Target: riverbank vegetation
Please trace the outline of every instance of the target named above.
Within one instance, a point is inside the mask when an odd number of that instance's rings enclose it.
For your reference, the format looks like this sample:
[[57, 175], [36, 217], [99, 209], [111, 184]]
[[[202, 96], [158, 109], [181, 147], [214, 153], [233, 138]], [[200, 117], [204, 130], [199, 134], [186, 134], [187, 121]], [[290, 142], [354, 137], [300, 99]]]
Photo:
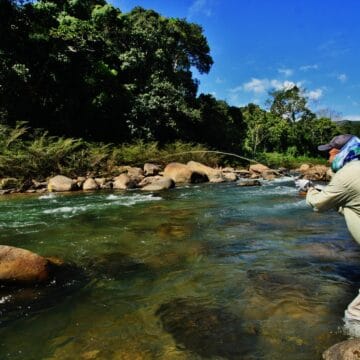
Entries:
[[[171, 154], [197, 150], [220, 150], [262, 160], [269, 164], [294, 166], [300, 157], [317, 157], [317, 145], [342, 132], [346, 125], [336, 123], [324, 114], [318, 115], [310, 110], [305, 90], [296, 86], [271, 91], [266, 108], [251, 103], [243, 107], [231, 106], [209, 94], [198, 94], [199, 81], [192, 75], [195, 68], [200, 74], [208, 73], [213, 63], [208, 43], [200, 26], [182, 19], [164, 17], [154, 11], [138, 7], [126, 14], [103, 0], [44, 0], [34, 1], [0, 0], [0, 105], [1, 143], [0, 176], [43, 177], [59, 171], [68, 175], [92, 172], [109, 172], [117, 164], [132, 164], [163, 160], [188, 161], [189, 154], [171, 158]], [[219, 155], [198, 153], [195, 159], [213, 165], [219, 162]], [[224, 164], [232, 161], [223, 157]]]

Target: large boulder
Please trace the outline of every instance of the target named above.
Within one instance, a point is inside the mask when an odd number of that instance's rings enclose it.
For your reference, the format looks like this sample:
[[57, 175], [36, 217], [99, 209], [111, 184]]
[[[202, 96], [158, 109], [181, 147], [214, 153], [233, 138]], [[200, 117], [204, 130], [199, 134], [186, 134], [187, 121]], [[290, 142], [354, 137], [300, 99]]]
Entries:
[[323, 360], [360, 360], [360, 338], [355, 338], [357, 339], [348, 340], [338, 343], [332, 346], [327, 350], [323, 354]]
[[167, 177], [157, 176], [153, 176], [155, 177], [148, 177], [143, 180], [147, 179], [149, 183], [140, 189], [143, 191], [158, 191], [173, 188], [175, 185], [174, 181], [171, 178]]
[[305, 179], [316, 181], [327, 181], [329, 180], [329, 176], [328, 172], [329, 168], [327, 166], [323, 165], [314, 165], [316, 166], [312, 166], [307, 170], [302, 172], [304, 180]]
[[311, 166], [308, 164], [305, 163], [301, 165], [298, 170], [299, 172], [303, 173], [307, 172], [310, 168]]
[[193, 171], [186, 165], [181, 163], [173, 162], [167, 165], [164, 170], [163, 175], [171, 179], [176, 183], [190, 183], [192, 179]]
[[100, 187], [99, 186], [95, 180], [96, 179], [90, 178], [87, 178], [83, 184], [83, 190], [88, 191], [96, 190]]
[[265, 165], [257, 163], [257, 164], [250, 165], [249, 169], [250, 173], [261, 174], [266, 171], [270, 170], [270, 168]]
[[276, 178], [281, 176], [279, 172], [275, 170], [270, 170], [272, 169], [263, 171], [261, 175], [264, 180], [274, 180]]
[[124, 174], [121, 174], [115, 178], [114, 179], [113, 185], [113, 189], [124, 190], [134, 188], [137, 186], [137, 182], [132, 179], [126, 174], [122, 173]]
[[189, 161], [187, 164], [191, 171], [198, 173], [205, 176], [209, 179], [210, 182], [220, 182], [225, 181], [224, 177], [223, 176], [222, 171], [214, 169], [198, 162], [193, 161]]
[[75, 182], [71, 179], [65, 176], [59, 175], [56, 176], [51, 178], [48, 182], [48, 191], [53, 192], [60, 192], [69, 191], [73, 190], [76, 185], [76, 182]]
[[23, 283], [34, 283], [46, 281], [49, 277], [49, 264], [48, 260], [36, 254], [24, 249], [12, 247], [10, 246], [0, 245], [0, 282]]

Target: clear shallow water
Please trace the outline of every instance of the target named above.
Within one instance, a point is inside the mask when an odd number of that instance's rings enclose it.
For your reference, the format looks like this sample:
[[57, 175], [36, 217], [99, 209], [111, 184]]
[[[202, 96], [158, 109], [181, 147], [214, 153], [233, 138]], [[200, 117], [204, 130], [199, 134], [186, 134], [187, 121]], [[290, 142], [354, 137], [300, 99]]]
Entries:
[[351, 240], [342, 217], [334, 212], [319, 214], [312, 212], [298, 195], [291, 181], [285, 179], [266, 183], [261, 187], [239, 187], [234, 184], [208, 184], [183, 187], [155, 194], [145, 194], [141, 192], [100, 192], [85, 194], [0, 197], [0, 243], [25, 248], [46, 256], [55, 256], [76, 265], [63, 282], [35, 289], [23, 289], [17, 292], [0, 289], [0, 359], [278, 359], [320, 359], [323, 351], [333, 344], [346, 338], [342, 330], [343, 310], [357, 292], [360, 255], [356, 243]]

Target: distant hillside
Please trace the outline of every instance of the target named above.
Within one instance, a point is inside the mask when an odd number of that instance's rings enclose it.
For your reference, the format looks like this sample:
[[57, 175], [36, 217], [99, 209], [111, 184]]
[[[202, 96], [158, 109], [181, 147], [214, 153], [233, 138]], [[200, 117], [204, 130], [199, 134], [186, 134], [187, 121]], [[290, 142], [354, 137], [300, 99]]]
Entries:
[[340, 127], [341, 128], [343, 133], [349, 133], [357, 136], [360, 137], [360, 121], [340, 120], [342, 121], [337, 121], [337, 123]]

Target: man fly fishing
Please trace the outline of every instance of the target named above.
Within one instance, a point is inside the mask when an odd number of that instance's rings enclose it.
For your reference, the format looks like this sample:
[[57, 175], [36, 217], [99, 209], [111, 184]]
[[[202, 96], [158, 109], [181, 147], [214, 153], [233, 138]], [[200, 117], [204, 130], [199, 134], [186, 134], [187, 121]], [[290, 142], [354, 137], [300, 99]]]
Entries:
[[[319, 151], [328, 151], [332, 171], [334, 174], [329, 184], [321, 190], [315, 188], [311, 182], [307, 180], [300, 180], [296, 181], [296, 185], [303, 191], [307, 191], [306, 198], [306, 203], [313, 207], [315, 211], [324, 211], [335, 208], [344, 216], [349, 231], [354, 239], [360, 244], [360, 143], [360, 139], [350, 134], [345, 134], [334, 137], [328, 144], [318, 146]], [[360, 336], [360, 292], [359, 295], [350, 303], [345, 311], [345, 321], [349, 329], [353, 329], [358, 336]]]

